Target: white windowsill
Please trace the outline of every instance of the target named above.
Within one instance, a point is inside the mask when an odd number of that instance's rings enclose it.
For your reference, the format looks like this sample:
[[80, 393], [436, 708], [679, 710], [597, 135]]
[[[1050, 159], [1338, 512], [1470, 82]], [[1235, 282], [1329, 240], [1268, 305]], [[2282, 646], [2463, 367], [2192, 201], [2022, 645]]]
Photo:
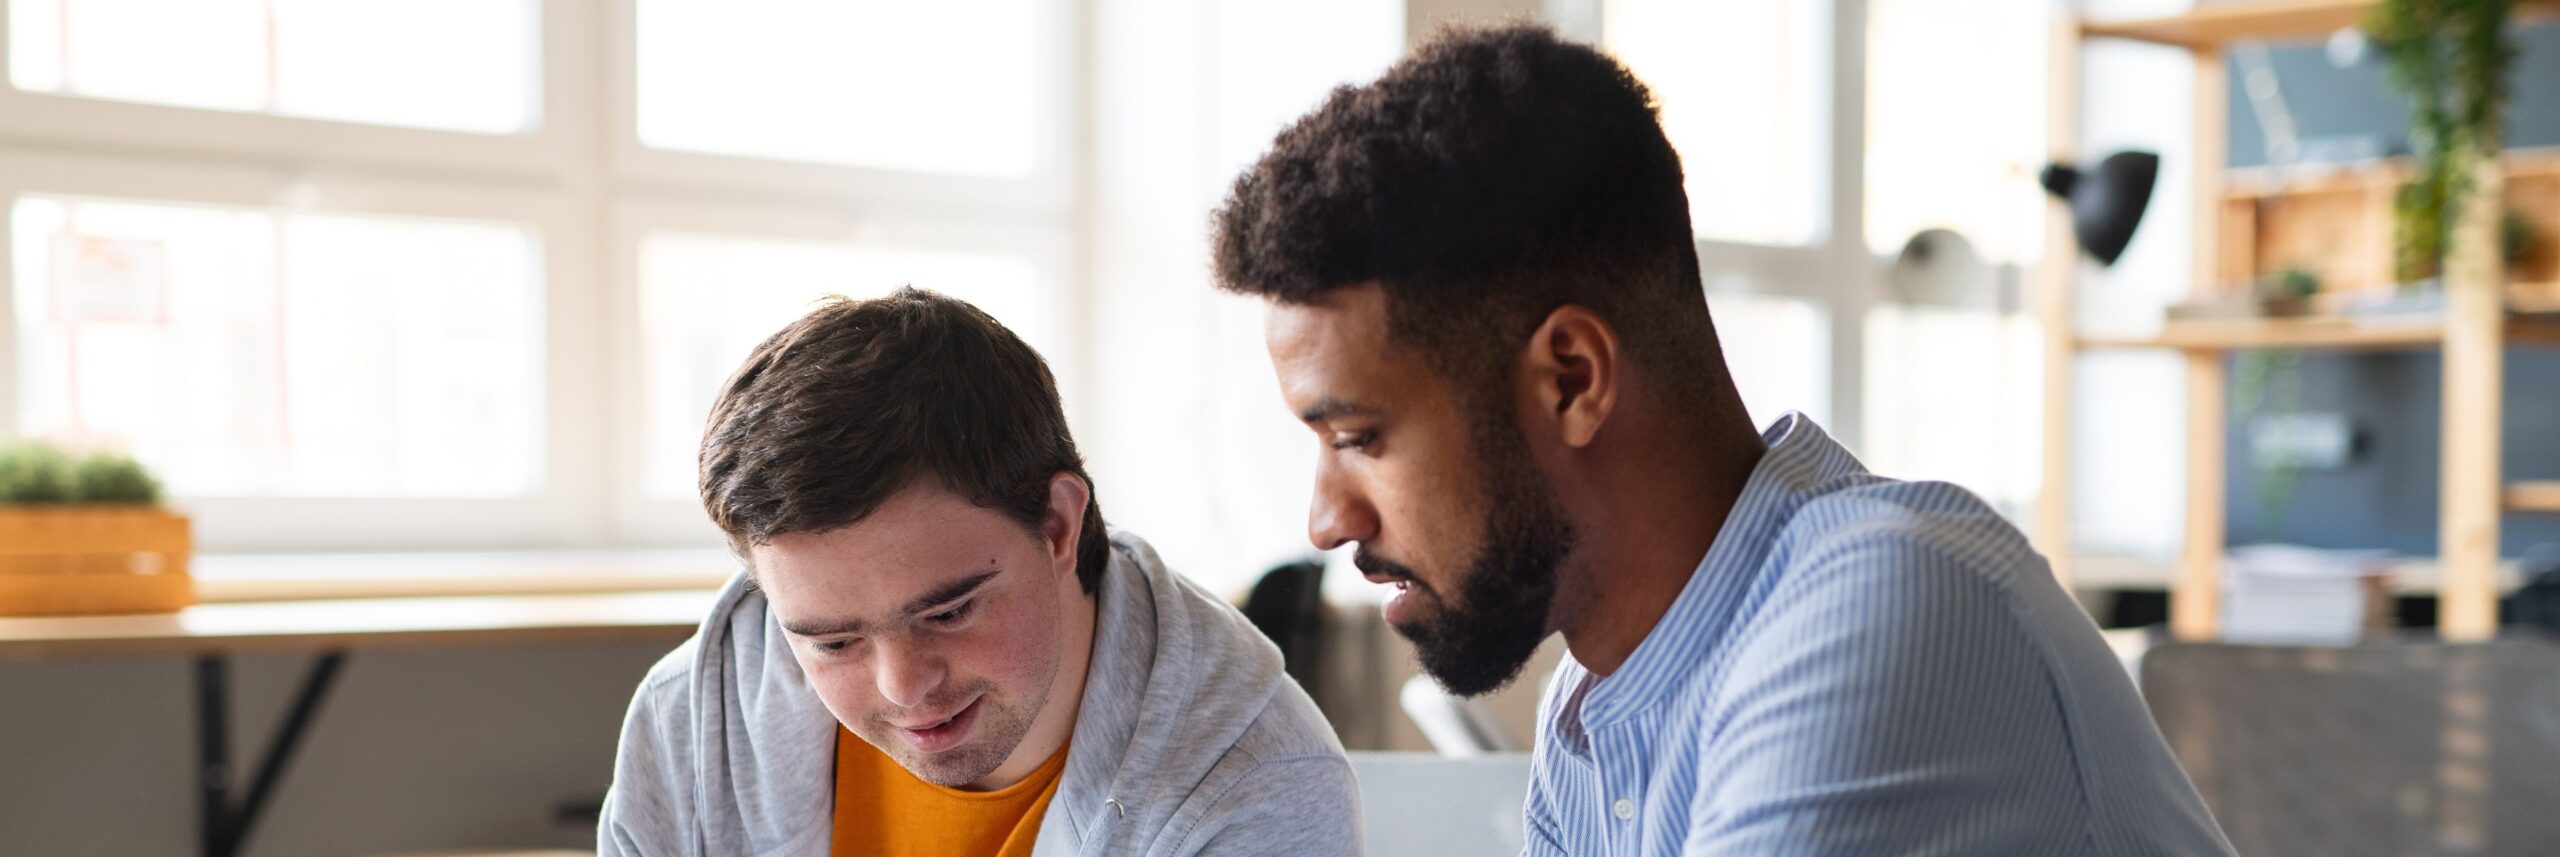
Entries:
[[739, 567], [736, 559], [723, 550], [599, 550], [595, 551], [515, 551], [354, 554], [207, 554], [194, 557], [191, 564], [201, 602], [220, 602], [471, 595], [559, 594], [713, 589], [723, 584]]

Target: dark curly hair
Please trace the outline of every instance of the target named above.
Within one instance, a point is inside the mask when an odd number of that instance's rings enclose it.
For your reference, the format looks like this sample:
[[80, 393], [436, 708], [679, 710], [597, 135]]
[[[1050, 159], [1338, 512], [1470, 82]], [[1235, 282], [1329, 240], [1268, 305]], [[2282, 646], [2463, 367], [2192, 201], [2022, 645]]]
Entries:
[[886, 297], [866, 300], [831, 299], [759, 344], [723, 387], [710, 415], [699, 456], [699, 486], [705, 507], [740, 556], [782, 534], [825, 532], [857, 523], [903, 488], [929, 477], [979, 507], [997, 511], [1036, 534], [1049, 506], [1051, 477], [1064, 471], [1086, 482], [1088, 497], [1076, 550], [1078, 579], [1087, 595], [1095, 592], [1108, 561], [1108, 535], [1085, 468], [1067, 426], [1053, 376], [1038, 353], [987, 314], [966, 302], [924, 290], [905, 287]]
[[1337, 288], [1376, 281], [1384, 290], [1391, 336], [1416, 345], [1467, 397], [1489, 392], [1507, 360], [1550, 311], [1568, 303], [1588, 307], [1610, 322], [1639, 368], [1674, 405], [1685, 410], [1711, 407], [1725, 371], [1703, 294], [1679, 160], [1661, 129], [1650, 92], [1614, 59], [1535, 24], [1446, 30], [1370, 84], [1343, 87], [1278, 136], [1271, 151], [1238, 179], [1214, 219], [1216, 276], [1220, 288], [1288, 304], [1315, 304]]

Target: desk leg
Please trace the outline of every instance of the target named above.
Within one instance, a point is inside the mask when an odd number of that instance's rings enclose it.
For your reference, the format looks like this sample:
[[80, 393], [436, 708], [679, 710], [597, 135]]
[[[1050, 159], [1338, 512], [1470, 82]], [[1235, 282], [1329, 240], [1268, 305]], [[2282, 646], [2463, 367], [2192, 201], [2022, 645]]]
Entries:
[[244, 798], [236, 806], [231, 799], [232, 776], [228, 758], [228, 658], [222, 655], [199, 656], [196, 667], [200, 754], [200, 782], [203, 823], [203, 857], [237, 857], [274, 788], [299, 745], [344, 662], [345, 652], [333, 650], [320, 654], [308, 670], [283, 721], [272, 738]]
[[232, 857], [227, 826], [229, 813], [228, 716], [227, 657], [220, 655], [201, 655], [195, 663], [196, 708], [199, 731], [199, 764], [198, 785], [201, 807], [201, 853], [206, 857]]

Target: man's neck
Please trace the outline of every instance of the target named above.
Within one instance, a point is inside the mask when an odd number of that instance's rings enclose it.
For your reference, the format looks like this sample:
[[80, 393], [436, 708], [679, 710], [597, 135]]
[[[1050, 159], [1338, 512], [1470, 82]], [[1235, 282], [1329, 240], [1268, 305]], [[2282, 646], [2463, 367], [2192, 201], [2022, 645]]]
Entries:
[[1688, 456], [1643, 455], [1626, 457], [1615, 469], [1617, 489], [1594, 492], [1599, 513], [1580, 517], [1584, 533], [1557, 605], [1558, 625], [1576, 662], [1602, 677], [1617, 671], [1666, 614], [1713, 545], [1765, 449], [1746, 421], [1710, 436], [1680, 438]]

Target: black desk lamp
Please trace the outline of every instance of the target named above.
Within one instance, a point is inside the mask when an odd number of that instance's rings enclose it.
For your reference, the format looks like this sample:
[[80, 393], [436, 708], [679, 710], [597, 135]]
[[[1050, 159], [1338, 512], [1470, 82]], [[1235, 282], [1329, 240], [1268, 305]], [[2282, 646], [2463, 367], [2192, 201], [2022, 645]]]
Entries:
[[2044, 167], [2039, 182], [2052, 195], [2065, 202], [2071, 211], [2073, 230], [2080, 246], [2103, 265], [2112, 265], [2125, 250], [2149, 201], [2158, 172], [2158, 155], [2149, 152], [2130, 151], [2113, 154], [2101, 161], [2093, 174], [2084, 174], [2070, 164], [2054, 163]]

